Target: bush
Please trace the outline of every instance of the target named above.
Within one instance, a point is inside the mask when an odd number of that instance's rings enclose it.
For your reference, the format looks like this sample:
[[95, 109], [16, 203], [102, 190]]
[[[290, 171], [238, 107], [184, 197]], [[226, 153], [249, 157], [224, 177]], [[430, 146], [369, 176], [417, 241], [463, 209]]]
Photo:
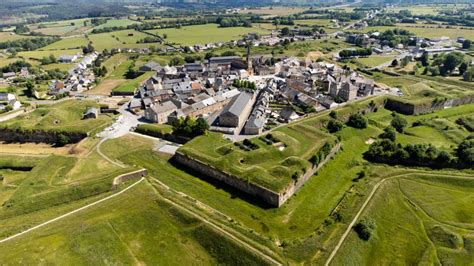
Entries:
[[358, 114], [352, 114], [349, 118], [347, 125], [354, 128], [362, 129], [367, 128], [368, 124], [368, 121], [366, 117], [361, 114], [357, 113]]
[[375, 225], [372, 221], [364, 219], [363, 219], [353, 227], [354, 231], [358, 234], [359, 238], [365, 241], [368, 241], [370, 238], [372, 234], [375, 229]]
[[383, 139], [388, 139], [392, 141], [395, 141], [396, 139], [396, 134], [395, 130], [391, 127], [388, 127], [384, 129], [384, 133], [382, 133], [379, 137]]
[[394, 115], [391, 122], [391, 126], [396, 129], [399, 133], [403, 133], [404, 129], [407, 125], [408, 124], [406, 120], [400, 116], [396, 114], [394, 114]]
[[327, 128], [330, 133], [334, 133], [339, 131], [343, 128], [343, 124], [339, 121], [334, 119], [331, 119], [328, 123]]
[[313, 166], [313, 167], [318, 165], [320, 161], [318, 155], [316, 154], [312, 156], [309, 160], [309, 161]]

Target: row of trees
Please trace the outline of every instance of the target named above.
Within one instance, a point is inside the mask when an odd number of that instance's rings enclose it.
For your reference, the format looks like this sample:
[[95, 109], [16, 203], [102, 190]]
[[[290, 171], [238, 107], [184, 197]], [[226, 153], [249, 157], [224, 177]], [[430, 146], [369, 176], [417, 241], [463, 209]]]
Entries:
[[44, 47], [60, 40], [60, 38], [58, 37], [37, 37], [39, 38], [23, 39], [12, 41], [0, 42], [0, 49], [8, 49], [9, 51], [13, 51], [17, 52], [22, 51], [30, 51], [38, 49]]
[[234, 79], [233, 84], [234, 87], [241, 88], [245, 88], [254, 90], [258, 89], [257, 88], [256, 84], [257, 83], [246, 80]]
[[251, 21], [247, 20], [237, 17], [226, 18], [219, 17], [216, 21], [219, 26], [222, 27], [237, 27], [241, 26], [246, 27], [250, 27], [252, 26]]
[[15, 73], [20, 72], [20, 71], [23, 67], [27, 67], [29, 69], [33, 66], [29, 63], [23, 60], [19, 60], [0, 68], [0, 73], [15, 72]]
[[173, 130], [173, 134], [182, 135], [189, 137], [195, 137], [201, 135], [207, 134], [208, 130], [209, 130], [209, 126], [206, 120], [202, 118], [201, 117], [196, 119], [188, 116], [186, 118], [182, 118], [182, 117], [172, 122]]
[[446, 151], [442, 151], [430, 144], [411, 144], [404, 146], [388, 138], [377, 141], [370, 145], [369, 150], [363, 156], [368, 160], [374, 162], [393, 164], [397, 164], [409, 166], [422, 166], [434, 168], [456, 167], [463, 168], [472, 168], [474, 165], [474, 138], [471, 137], [463, 141], [456, 150], [456, 157]]
[[339, 56], [342, 58], [347, 58], [359, 56], [366, 57], [371, 55], [372, 54], [372, 50], [369, 48], [360, 48], [362, 49], [350, 50], [342, 50], [339, 52]]

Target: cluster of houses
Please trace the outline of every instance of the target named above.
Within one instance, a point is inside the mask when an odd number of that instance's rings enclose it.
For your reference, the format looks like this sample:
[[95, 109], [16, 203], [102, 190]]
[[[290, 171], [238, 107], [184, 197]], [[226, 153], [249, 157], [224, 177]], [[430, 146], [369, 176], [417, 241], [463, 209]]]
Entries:
[[455, 40], [448, 37], [432, 38], [426, 38], [414, 36], [410, 37], [410, 41], [411, 45], [407, 46], [403, 44], [399, 44], [395, 47], [391, 47], [379, 41], [380, 32], [376, 31], [368, 34], [347, 34], [345, 38], [346, 42], [367, 48], [370, 48], [374, 52], [378, 54], [391, 54], [395, 49], [401, 52], [406, 52], [413, 58], [419, 58], [425, 51], [429, 54], [437, 54], [451, 52], [456, 50], [455, 44], [464, 42], [464, 38], [460, 37]]
[[[175, 67], [162, 66], [152, 61], [142, 66], [144, 71], [155, 71], [156, 74], [141, 84], [135, 96], [128, 106], [131, 111], [143, 115], [146, 120], [159, 124], [172, 123], [177, 119], [185, 117], [203, 117], [208, 121], [211, 130], [231, 134], [259, 135], [264, 131], [268, 123], [289, 122], [304, 114], [296, 114], [295, 109], [304, 110], [319, 111], [335, 107], [340, 103], [371, 95], [374, 91], [374, 81], [366, 78], [356, 72], [341, 68], [335, 65], [322, 62], [314, 62], [309, 59], [303, 60], [296, 58], [281, 58], [274, 62], [270, 55], [256, 55], [252, 56], [248, 54], [245, 60], [237, 56], [214, 57], [202, 63], [197, 62]], [[257, 85], [252, 89], [235, 87], [235, 79], [248, 81]], [[273, 109], [271, 103], [277, 103], [273, 106], [287, 106], [287, 108]]]
[[59, 95], [71, 95], [83, 92], [83, 91], [88, 89], [95, 81], [96, 77], [90, 67], [94, 62], [97, 58], [99, 54], [96, 52], [91, 53], [91, 54], [84, 56], [80, 62], [76, 64], [73, 68], [68, 71], [69, 74], [66, 80], [53, 80], [50, 85], [48, 93], [50, 95], [58, 96]]
[[0, 84], [8, 84], [17, 78], [30, 78], [31, 76], [27, 67], [22, 67], [18, 73], [12, 72], [7, 72], [1, 73], [0, 78]]
[[21, 108], [22, 106], [20, 102], [20, 100], [19, 102], [14, 94], [5, 92], [6, 93], [0, 93], [0, 112], [3, 112], [13, 110], [17, 110]]

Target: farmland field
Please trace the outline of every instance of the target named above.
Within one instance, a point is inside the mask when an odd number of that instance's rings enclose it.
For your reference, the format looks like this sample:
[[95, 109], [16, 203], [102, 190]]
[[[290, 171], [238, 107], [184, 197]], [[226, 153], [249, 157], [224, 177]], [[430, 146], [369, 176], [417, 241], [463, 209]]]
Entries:
[[90, 34], [88, 37], [91, 42], [96, 49], [100, 51], [106, 49], [110, 50], [114, 48], [148, 48], [151, 46], [159, 47], [161, 44], [155, 43], [138, 44], [137, 41], [141, 40], [147, 36], [146, 34], [133, 30], [124, 30], [122, 31], [117, 31], [106, 33], [94, 34]]
[[41, 34], [50, 35], [67, 36], [76, 34], [80, 34], [89, 29], [89, 27], [85, 26], [84, 27], [84, 23], [90, 22], [89, 19], [75, 19], [71, 20], [67, 20], [52, 22], [47, 22], [36, 24], [29, 25], [30, 29], [34, 32], [43, 33]]
[[44, 58], [42, 57], [47, 57], [51, 55], [51, 54], [58, 58], [63, 55], [73, 55], [78, 53], [82, 51], [82, 49], [69, 49], [65, 50], [37, 50], [33, 51], [19, 52], [17, 56], [22, 57], [26, 59], [36, 59], [38, 60]]
[[82, 47], [83, 46], [87, 46], [88, 42], [88, 40], [84, 37], [72, 37], [70, 38], [64, 38], [59, 41], [42, 48], [40, 49], [43, 50], [59, 50], [74, 49], [78, 49]]
[[249, 28], [241, 27], [223, 28], [219, 28], [217, 24], [208, 24], [204, 25], [188, 26], [179, 29], [164, 29], [154, 30], [148, 31], [160, 35], [166, 34], [168, 42], [176, 43], [186, 45], [203, 44], [222, 41], [224, 42], [233, 40], [237, 40], [243, 35], [249, 33], [255, 33], [264, 34], [269, 32], [265, 30], [256, 28], [255, 27]]
[[12, 32], [0, 32], [0, 42], [11, 41], [19, 40], [20, 39], [33, 38], [35, 37], [29, 36], [19, 35]]
[[100, 29], [110, 27], [124, 27], [135, 24], [139, 24], [139, 22], [131, 20], [127, 18], [122, 18], [124, 19], [110, 19], [105, 23], [95, 27], [92, 29]]
[[418, 27], [411, 26], [407, 26], [403, 24], [397, 24], [397, 27], [389, 26], [385, 26], [367, 27], [363, 30], [364, 32], [375, 31], [379, 31], [383, 32], [389, 29], [395, 29], [395, 28], [408, 30], [409, 31], [417, 36], [421, 37], [430, 38], [439, 38], [445, 36], [455, 40], [458, 37], [463, 37], [469, 39], [474, 39], [474, 29], [472, 28], [467, 29], [447, 28], [439, 28], [435, 26], [431, 25], [417, 26]]
[[263, 7], [259, 8], [245, 9], [241, 9], [239, 13], [244, 14], [253, 14], [266, 15], [265, 17], [290, 15], [300, 13], [308, 9], [306, 8], [294, 7]]

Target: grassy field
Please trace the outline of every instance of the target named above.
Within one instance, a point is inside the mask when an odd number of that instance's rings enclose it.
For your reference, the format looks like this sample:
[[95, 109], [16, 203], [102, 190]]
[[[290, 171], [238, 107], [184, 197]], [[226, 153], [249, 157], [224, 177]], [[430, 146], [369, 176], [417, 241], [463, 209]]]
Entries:
[[259, 8], [255, 8], [243, 9], [239, 11], [239, 13], [244, 14], [253, 14], [266, 15], [263, 17], [284, 16], [300, 13], [306, 10], [307, 10], [307, 8], [297, 7], [261, 7]]
[[19, 52], [17, 56], [26, 59], [33, 59], [39, 60], [43, 58], [43, 57], [47, 57], [51, 55], [51, 54], [58, 58], [63, 55], [73, 55], [78, 53], [82, 51], [82, 49], [69, 49], [65, 50], [39, 50], [33, 51]]
[[375, 73], [374, 76], [376, 82], [385, 84], [392, 87], [400, 88], [404, 94], [403, 99], [414, 103], [423, 102], [428, 102], [433, 100], [436, 98], [454, 98], [470, 94], [472, 93], [473, 85], [467, 82], [451, 80], [444, 78], [433, 78], [426, 76], [410, 76], [406, 75], [402, 76], [390, 76], [379, 73]]
[[409, 31], [417, 36], [421, 37], [430, 38], [439, 38], [444, 36], [449, 37], [454, 40], [458, 37], [463, 37], [469, 39], [474, 39], [474, 29], [442, 28], [438, 28], [437, 26], [431, 25], [407, 26], [403, 24], [397, 24], [397, 27], [389, 26], [382, 26], [368, 27], [364, 28], [364, 32], [374, 31], [378, 31], [382, 32], [391, 29], [404, 29]]
[[[225, 140], [221, 134], [212, 133], [206, 136], [196, 138], [179, 149], [184, 153], [216, 167], [224, 171], [235, 175], [240, 178], [249, 182], [258, 184], [277, 192], [280, 192], [288, 186], [293, 181], [292, 176], [295, 172], [304, 173], [305, 169], [309, 169], [311, 165], [308, 160], [327, 142], [331, 142], [331, 138], [322, 132], [310, 127], [299, 125], [295, 126], [282, 127], [271, 133], [277, 140], [274, 145], [268, 145], [259, 138], [255, 138], [251, 140], [253, 144], [259, 146], [255, 150], [249, 151], [245, 151], [238, 147], [228, 140]], [[265, 158], [264, 162], [260, 158]]]
[[18, 35], [12, 32], [0, 32], [0, 42], [11, 41], [12, 41], [29, 38], [35, 38], [31, 36]]
[[68, 20], [49, 22], [42, 23], [29, 25], [29, 27], [32, 31], [48, 35], [69, 36], [83, 33], [91, 27], [84, 26], [84, 22], [88, 22], [90, 25], [90, 19], [74, 19], [72, 20]]
[[[447, 109], [431, 114], [413, 116], [401, 115], [408, 121], [408, 125], [403, 134], [397, 134], [398, 141], [403, 144], [416, 144], [427, 143], [427, 139], [434, 146], [450, 151], [469, 135], [469, 133], [463, 126], [456, 124], [456, 120], [460, 117], [469, 117], [474, 115], [474, 105], [465, 105], [448, 109]], [[378, 112], [369, 115], [369, 118], [384, 126], [389, 126], [391, 119], [391, 112], [385, 109], [383, 109]], [[421, 125], [412, 125], [416, 122]]]
[[374, 55], [364, 58], [360, 58], [356, 59], [356, 62], [358, 62], [367, 67], [372, 68], [370, 67], [375, 67], [387, 62], [391, 61], [394, 59], [394, 55]]
[[69, 38], [63, 38], [63, 39], [59, 41], [42, 48], [41, 50], [59, 50], [74, 49], [78, 49], [82, 47], [83, 46], [87, 46], [88, 42], [88, 40], [84, 37], [71, 37]]
[[144, 38], [149, 35], [133, 30], [122, 30], [113, 32], [96, 34], [92, 34], [88, 36], [89, 39], [92, 43], [95, 48], [100, 51], [106, 49], [110, 50], [114, 48], [149, 48], [150, 46], [161, 47], [161, 44], [156, 43], [139, 44], [136, 42]]
[[185, 45], [203, 44], [216, 42], [223, 41], [223, 42], [240, 39], [241, 36], [248, 33], [255, 33], [264, 34], [269, 32], [263, 29], [255, 28], [236, 27], [228, 28], [219, 28], [217, 24], [208, 24], [204, 25], [188, 26], [179, 29], [164, 29], [154, 30], [148, 31], [160, 35], [167, 34], [167, 41], [170, 42]]
[[0, 126], [4, 126], [12, 128], [32, 129], [53, 130], [60, 130], [86, 132], [94, 130], [104, 126], [111, 122], [112, 118], [107, 115], [102, 115], [97, 119], [93, 119], [83, 120], [82, 118], [84, 113], [88, 107], [97, 107], [98, 105], [92, 101], [84, 101], [68, 100], [55, 104], [42, 107], [39, 107], [31, 113], [19, 116], [15, 119], [0, 123]]
[[387, 9], [387, 11], [393, 13], [397, 13], [403, 10], [407, 10], [411, 12], [414, 15], [437, 15], [440, 8], [436, 6], [420, 5], [415, 5], [413, 6], [408, 6], [392, 7]]
[[382, 264], [388, 261], [397, 264], [459, 264], [469, 264], [473, 262], [474, 220], [472, 206], [464, 204], [473, 200], [474, 179], [468, 179], [438, 176], [425, 177], [401, 178], [387, 182], [378, 192], [362, 216], [374, 222], [375, 228], [373, 236], [367, 241], [360, 240], [353, 230], [335, 260], [333, 264], [337, 265], [350, 263], [361, 264], [371, 263]]
[[127, 18], [123, 18], [121, 19], [113, 19], [107, 20], [107, 22], [98, 26], [97, 26], [92, 29], [100, 29], [110, 27], [124, 27], [135, 24], [140, 24], [139, 22], [131, 20]]
[[126, 81], [117, 86], [112, 89], [112, 92], [121, 93], [134, 93], [138, 88], [140, 84], [155, 74], [154, 72], [147, 72], [134, 79], [130, 80], [126, 80]]

